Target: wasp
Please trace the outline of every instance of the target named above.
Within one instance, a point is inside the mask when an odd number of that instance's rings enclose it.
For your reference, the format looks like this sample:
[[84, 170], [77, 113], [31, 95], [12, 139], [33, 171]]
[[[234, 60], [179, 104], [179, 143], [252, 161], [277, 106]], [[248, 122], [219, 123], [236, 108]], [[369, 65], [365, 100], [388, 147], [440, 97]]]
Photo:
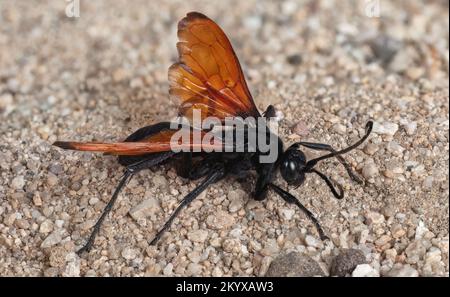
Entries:
[[[315, 168], [319, 162], [331, 158], [336, 158], [344, 167], [350, 177], [355, 181], [361, 183], [361, 179], [355, 174], [342, 155], [358, 147], [368, 138], [374, 122], [368, 121], [365, 127], [365, 135], [347, 148], [336, 150], [328, 144], [305, 142], [297, 142], [287, 147], [279, 137], [275, 135], [275, 145], [270, 146], [270, 151], [263, 151], [259, 144], [254, 145], [253, 150], [233, 151], [214, 150], [224, 147], [223, 139], [216, 139], [208, 142], [195, 140], [193, 136], [188, 143], [181, 143], [182, 150], [173, 150], [174, 137], [183, 127], [173, 127], [170, 122], [162, 122], [141, 128], [121, 142], [112, 143], [57, 141], [54, 145], [64, 149], [99, 152], [118, 156], [118, 162], [125, 167], [124, 174], [94, 227], [88, 240], [78, 253], [90, 250], [103, 222], [117, 199], [120, 192], [137, 172], [171, 161], [176, 164], [176, 171], [179, 176], [190, 180], [202, 179], [193, 191], [186, 195], [149, 243], [155, 245], [183, 208], [187, 206], [212, 184], [216, 183], [228, 176], [236, 176], [252, 171], [256, 173], [256, 181], [251, 197], [256, 200], [260, 201], [265, 199], [270, 189], [289, 204], [295, 204], [310, 218], [322, 240], [328, 239], [317, 219], [297, 198], [275, 183], [275, 175], [278, 170], [289, 186], [300, 187], [304, 182], [307, 174], [315, 174], [328, 186], [333, 196], [339, 199], [344, 197], [343, 187]], [[201, 13], [191, 12], [178, 23], [178, 61], [171, 66], [168, 73], [170, 97], [179, 103], [178, 114], [192, 122], [196, 113], [200, 113], [201, 120], [212, 116], [218, 119], [221, 125], [226, 126], [225, 119], [232, 117], [262, 119], [270, 119], [276, 116], [275, 108], [270, 104], [261, 115], [255, 104], [244, 77], [240, 64], [229, 40], [221, 28], [213, 21]], [[324, 151], [322, 156], [308, 160], [301, 148]], [[191, 126], [187, 133], [205, 135], [209, 130]], [[269, 126], [266, 133], [256, 133], [257, 137], [274, 136]], [[262, 162], [262, 156], [275, 155], [268, 161]], [[244, 133], [243, 142], [248, 142], [248, 134]], [[234, 137], [236, 147], [240, 145], [238, 138]], [[259, 120], [253, 127], [264, 125]]]

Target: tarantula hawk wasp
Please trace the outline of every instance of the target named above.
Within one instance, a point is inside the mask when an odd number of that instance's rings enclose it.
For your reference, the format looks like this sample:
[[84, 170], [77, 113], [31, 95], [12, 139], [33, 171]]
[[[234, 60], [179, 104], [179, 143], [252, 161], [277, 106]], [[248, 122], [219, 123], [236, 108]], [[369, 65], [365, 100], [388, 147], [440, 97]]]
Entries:
[[[342, 186], [333, 182], [324, 174], [316, 169], [314, 165], [323, 160], [335, 157], [345, 168], [349, 176], [355, 181], [361, 183], [360, 179], [354, 174], [350, 166], [344, 159], [342, 155], [356, 148], [368, 138], [373, 125], [370, 120], [366, 125], [365, 135], [354, 144], [342, 150], [336, 150], [326, 144], [306, 142], [297, 142], [285, 149], [282, 140], [277, 136], [276, 157], [272, 162], [262, 163], [258, 157], [264, 154], [257, 147], [255, 152], [205, 152], [206, 148], [221, 146], [221, 143], [190, 143], [187, 151], [177, 152], [171, 150], [171, 139], [178, 129], [172, 129], [169, 122], [162, 122], [139, 129], [123, 141], [118, 143], [70, 142], [56, 141], [54, 145], [64, 149], [101, 152], [118, 156], [118, 162], [126, 167], [125, 172], [110, 200], [94, 227], [87, 242], [78, 252], [90, 251], [102, 223], [112, 208], [121, 190], [137, 172], [157, 165], [168, 160], [178, 160], [177, 175], [192, 180], [204, 178], [197, 187], [183, 198], [178, 206], [150, 243], [155, 244], [169, 227], [177, 215], [210, 185], [228, 176], [244, 171], [254, 170], [258, 174], [252, 198], [256, 200], [264, 200], [269, 189], [273, 191], [288, 203], [297, 205], [313, 222], [322, 240], [327, 238], [319, 223], [312, 213], [294, 196], [273, 182], [275, 173], [278, 168], [282, 177], [290, 185], [298, 187], [304, 182], [306, 173], [314, 173], [324, 181], [336, 198], [342, 199], [344, 195]], [[180, 102], [179, 114], [191, 120], [195, 111], [201, 111], [201, 116], [214, 116], [222, 120], [228, 117], [237, 117], [270, 118], [275, 116], [275, 111], [272, 105], [261, 116], [254, 102], [248, 88], [237, 57], [226, 35], [216, 23], [201, 13], [191, 12], [178, 23], [178, 46], [179, 60], [169, 68], [170, 96]], [[327, 152], [321, 156], [308, 161], [300, 147]], [[195, 146], [201, 148], [200, 152], [189, 151]]]

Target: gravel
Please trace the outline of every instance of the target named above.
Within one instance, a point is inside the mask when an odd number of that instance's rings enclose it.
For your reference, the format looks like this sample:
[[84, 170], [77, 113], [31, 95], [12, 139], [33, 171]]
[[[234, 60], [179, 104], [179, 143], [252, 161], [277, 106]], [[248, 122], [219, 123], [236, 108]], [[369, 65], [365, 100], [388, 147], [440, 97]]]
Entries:
[[[264, 276], [270, 273], [331, 275], [332, 265], [345, 249], [353, 249], [364, 255], [365, 262], [344, 270], [346, 276], [449, 276], [449, 167], [449, 87], [448, 4], [444, 1], [380, 1], [382, 17], [374, 19], [364, 15], [364, 7], [345, 1], [298, 2], [294, 1], [224, 1], [213, 4], [207, 1], [134, 1], [131, 6], [124, 0], [82, 2], [80, 18], [66, 18], [64, 1], [39, 2], [30, 5], [25, 1], [3, 1], [0, 7], [0, 201], [0, 276]], [[263, 202], [253, 201], [249, 196], [255, 183], [252, 176], [239, 179], [227, 178], [210, 187], [175, 219], [171, 228], [156, 246], [147, 245], [180, 202], [201, 181], [188, 181], [177, 176], [172, 163], [137, 174], [123, 190], [101, 230], [90, 253], [78, 257], [74, 252], [84, 244], [124, 171], [113, 156], [65, 151], [50, 146], [55, 140], [106, 141], [121, 140], [140, 127], [169, 119], [176, 115], [176, 104], [168, 99], [167, 69], [176, 58], [176, 23], [190, 10], [199, 10], [217, 21], [229, 35], [240, 61], [257, 106], [262, 111], [271, 103], [277, 110], [280, 136], [287, 145], [300, 141], [328, 143], [336, 149], [344, 148], [363, 135], [366, 121], [375, 121], [373, 133], [364, 145], [344, 156], [366, 183], [362, 185], [352, 183], [341, 165], [332, 159], [317, 164], [321, 171], [343, 186], [346, 196], [341, 200], [334, 199], [325, 184], [316, 175], [309, 175], [301, 188], [288, 187], [277, 173], [275, 182], [295, 195], [319, 220], [330, 240], [322, 242], [310, 220], [293, 205], [288, 205], [271, 192]], [[308, 159], [322, 153], [304, 149]], [[292, 252], [294, 261], [284, 261]]]

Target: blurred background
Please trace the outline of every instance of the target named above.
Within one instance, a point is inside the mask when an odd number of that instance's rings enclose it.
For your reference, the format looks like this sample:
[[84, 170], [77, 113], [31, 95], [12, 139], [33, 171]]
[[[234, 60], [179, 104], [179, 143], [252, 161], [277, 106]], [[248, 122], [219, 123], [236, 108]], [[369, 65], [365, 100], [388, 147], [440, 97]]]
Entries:
[[[278, 276], [274, 262], [279, 255], [291, 250], [312, 257], [328, 276], [335, 256], [344, 248], [354, 248], [363, 252], [367, 263], [357, 274], [376, 275], [448, 275], [448, 108], [449, 30], [448, 1], [397, 1], [375, 0], [331, 1], [169, 1], [125, 0], [91, 1], [80, 0], [26, 1], [0, 0], [0, 255], [0, 275], [265, 275], [267, 271]], [[57, 139], [92, 140], [120, 140], [137, 128], [168, 119], [176, 114], [176, 103], [168, 100], [167, 68], [176, 60], [176, 24], [188, 11], [200, 11], [216, 21], [228, 35], [238, 56], [257, 106], [262, 111], [271, 103], [282, 112], [281, 134], [287, 143], [301, 139], [329, 143], [340, 148], [357, 138], [369, 118], [377, 122], [371, 142], [350, 157], [350, 162], [369, 183], [365, 189], [351, 183], [342, 171], [328, 173], [344, 184], [349, 194], [345, 201], [335, 202], [317, 180], [311, 179], [303, 188], [292, 191], [317, 215], [332, 238], [331, 244], [311, 242], [315, 230], [302, 214], [272, 197], [262, 204], [250, 206], [238, 183], [216, 186], [179, 220], [161, 247], [149, 248], [146, 242], [185, 193], [194, 186], [178, 178], [169, 167], [139, 175], [124, 192], [90, 256], [82, 260], [72, 252], [82, 244], [122, 172], [114, 159], [97, 155], [63, 152], [49, 146]], [[155, 196], [157, 208], [149, 216], [136, 219], [132, 213], [132, 207]], [[221, 229], [208, 224], [207, 218], [221, 209], [225, 227]], [[206, 231], [207, 240], [199, 241], [188, 236], [193, 231]], [[230, 198], [240, 200], [239, 211], [228, 214]], [[237, 228], [241, 231], [239, 237], [229, 233]], [[229, 190], [235, 193], [226, 200]]]

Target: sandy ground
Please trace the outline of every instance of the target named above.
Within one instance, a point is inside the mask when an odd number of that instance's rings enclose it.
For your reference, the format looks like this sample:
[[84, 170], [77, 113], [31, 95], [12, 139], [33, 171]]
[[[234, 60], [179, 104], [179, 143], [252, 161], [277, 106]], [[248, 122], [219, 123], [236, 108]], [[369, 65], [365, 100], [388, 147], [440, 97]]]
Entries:
[[[0, 275], [132, 276], [153, 275], [265, 275], [272, 262], [289, 270], [279, 256], [293, 251], [312, 258], [327, 275], [336, 256], [349, 247], [364, 253], [364, 263], [346, 272], [354, 276], [448, 275], [449, 137], [448, 82], [449, 60], [448, 1], [380, 1], [380, 17], [369, 17], [364, 1], [87, 1], [81, 0], [80, 18], [70, 18], [65, 15], [66, 1], [23, 1], [1, 0], [0, 5]], [[272, 193], [263, 203], [248, 200], [253, 181], [243, 185], [230, 177], [212, 186], [176, 219], [173, 226], [156, 247], [149, 247], [148, 242], [184, 195], [198, 184], [179, 178], [170, 165], [142, 172], [126, 187], [104, 225], [92, 251], [80, 257], [74, 253], [85, 241], [117, 183], [123, 170], [111, 156], [63, 151], [50, 145], [57, 139], [118, 141], [140, 127], [171, 118], [176, 113], [176, 104], [168, 99], [167, 69], [176, 58], [176, 23], [189, 11], [201, 11], [221, 24], [233, 43], [258, 107], [262, 110], [273, 103], [283, 116], [280, 135], [288, 144], [300, 139], [328, 143], [338, 148], [348, 145], [363, 133], [365, 123], [370, 119], [376, 122], [374, 133], [365, 146], [348, 154], [347, 159], [367, 181], [365, 187], [352, 183], [338, 164], [330, 160], [319, 167], [345, 186], [346, 198], [340, 202], [334, 199], [325, 185], [316, 176], [310, 176], [301, 188], [289, 190], [317, 215], [331, 241], [321, 242], [310, 221], [293, 206], [288, 206]], [[277, 182], [286, 188], [285, 184], [277, 175]]]

